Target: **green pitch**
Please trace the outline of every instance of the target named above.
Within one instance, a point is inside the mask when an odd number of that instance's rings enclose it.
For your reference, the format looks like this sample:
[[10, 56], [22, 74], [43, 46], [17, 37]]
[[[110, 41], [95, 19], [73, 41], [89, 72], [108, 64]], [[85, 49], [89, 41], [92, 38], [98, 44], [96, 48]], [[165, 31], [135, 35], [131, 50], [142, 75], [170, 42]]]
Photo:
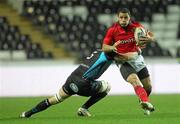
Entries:
[[14, 98], [0, 98], [0, 124], [180, 124], [180, 94], [176, 95], [152, 95], [151, 100], [154, 105], [156, 109], [150, 116], [144, 116], [143, 111], [139, 108], [137, 97], [133, 95], [111, 96], [106, 97], [91, 108], [90, 112], [95, 116], [87, 118], [79, 117], [76, 115], [76, 111], [87, 98], [75, 96], [68, 99], [62, 103], [51, 107], [44, 111], [35, 115], [31, 118], [25, 119], [18, 118], [19, 114], [23, 111], [29, 109], [45, 98], [46, 97]]

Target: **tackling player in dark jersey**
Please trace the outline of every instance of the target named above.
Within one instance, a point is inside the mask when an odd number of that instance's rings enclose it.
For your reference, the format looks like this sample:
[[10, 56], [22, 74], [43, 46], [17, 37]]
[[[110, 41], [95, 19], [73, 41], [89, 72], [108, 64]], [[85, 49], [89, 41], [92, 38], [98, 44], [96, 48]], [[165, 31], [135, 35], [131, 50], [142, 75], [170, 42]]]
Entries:
[[[25, 118], [31, 117], [33, 114], [37, 113], [46, 109], [52, 105], [59, 103], [63, 101], [67, 98], [75, 94], [82, 96], [90, 96], [90, 97], [78, 110], [77, 114], [80, 116], [91, 116], [90, 111], [89, 113], [88, 108], [106, 96], [110, 90], [110, 86], [108, 82], [104, 81], [99, 81], [95, 79], [97, 79], [103, 74], [110, 65], [112, 63], [113, 59], [115, 59], [120, 61], [124, 59], [125, 60], [129, 57], [125, 56], [120, 56], [122, 57], [117, 56], [116, 57], [114, 53], [110, 53], [106, 54], [104, 52], [100, 51], [94, 51], [90, 56], [86, 58], [85, 62], [79, 65], [71, 74], [67, 79], [65, 83], [56, 95], [44, 100], [28, 111], [24, 112], [20, 115], [20, 117]], [[114, 44], [117, 45], [119, 44]]]

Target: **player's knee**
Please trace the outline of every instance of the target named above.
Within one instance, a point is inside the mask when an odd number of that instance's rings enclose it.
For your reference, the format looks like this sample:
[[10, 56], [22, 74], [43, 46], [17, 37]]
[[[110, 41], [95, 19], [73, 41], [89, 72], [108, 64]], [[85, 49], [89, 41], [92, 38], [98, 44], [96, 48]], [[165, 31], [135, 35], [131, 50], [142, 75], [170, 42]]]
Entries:
[[141, 85], [141, 83], [137, 75], [136, 74], [132, 74], [128, 76], [127, 81], [128, 82], [132, 84], [134, 86]]
[[58, 103], [64, 101], [67, 97], [68, 99], [69, 95], [65, 93], [63, 89], [59, 89], [61, 90], [56, 94], [55, 93], [56, 102]]
[[60, 96], [60, 94], [58, 92], [56, 95], [55, 93], [56, 102], [58, 103], [64, 101], [64, 98]]
[[100, 93], [104, 92], [109, 93], [109, 92], [111, 88], [110, 84], [107, 82], [102, 80], [101, 83], [101, 87], [99, 91], [99, 93]]

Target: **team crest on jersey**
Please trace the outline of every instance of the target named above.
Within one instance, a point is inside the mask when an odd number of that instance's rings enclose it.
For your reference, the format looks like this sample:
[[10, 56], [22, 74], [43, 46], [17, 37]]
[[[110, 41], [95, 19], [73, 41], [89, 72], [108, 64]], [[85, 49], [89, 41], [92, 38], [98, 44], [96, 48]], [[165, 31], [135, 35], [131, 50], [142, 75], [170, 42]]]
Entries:
[[70, 87], [75, 93], [77, 93], [79, 89], [78, 88], [76, 84], [72, 83], [71, 82]]

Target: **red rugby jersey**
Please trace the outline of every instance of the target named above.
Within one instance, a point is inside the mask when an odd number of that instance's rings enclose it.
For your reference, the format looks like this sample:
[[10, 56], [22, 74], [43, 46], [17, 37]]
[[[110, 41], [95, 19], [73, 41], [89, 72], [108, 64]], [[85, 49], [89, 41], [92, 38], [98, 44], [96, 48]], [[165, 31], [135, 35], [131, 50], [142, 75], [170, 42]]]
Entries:
[[140, 23], [136, 22], [132, 22], [125, 28], [127, 29], [122, 28], [118, 22], [114, 23], [109, 29], [108, 27], [108, 30], [104, 38], [103, 43], [103, 44], [112, 45], [116, 42], [120, 40], [121, 42], [117, 47], [118, 54], [119, 53], [136, 52], [140, 51], [139, 50], [139, 47], [137, 47], [136, 42], [134, 36], [134, 31], [136, 27], [143, 27]]

